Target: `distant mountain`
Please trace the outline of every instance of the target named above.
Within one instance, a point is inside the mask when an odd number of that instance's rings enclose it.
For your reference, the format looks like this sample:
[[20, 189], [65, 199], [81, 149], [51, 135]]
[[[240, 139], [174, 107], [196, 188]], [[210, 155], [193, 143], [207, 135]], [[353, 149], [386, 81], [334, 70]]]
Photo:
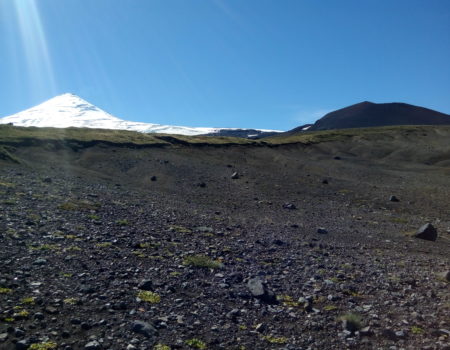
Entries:
[[442, 113], [429, 109], [404, 103], [378, 103], [366, 102], [355, 104], [348, 107], [331, 112], [315, 122], [308, 130], [309, 131], [335, 129], [356, 128], [400, 125], [450, 125], [450, 115]]
[[[146, 133], [161, 133], [187, 135], [210, 135], [223, 136], [222, 132], [228, 136], [248, 137], [250, 135], [267, 132], [267, 130], [252, 130], [227, 128], [193, 127], [177, 126], [128, 121], [120, 119], [108, 113], [77, 96], [71, 93], [67, 93], [55, 97], [43, 103], [31, 108], [13, 115], [2, 118], [0, 118], [0, 124], [6, 124], [11, 123], [17, 126], [24, 126], [65, 128], [70, 127], [91, 128], [112, 129], [136, 131]], [[231, 135], [236, 130], [238, 135]]]
[[237, 137], [244, 138], [257, 139], [276, 135], [281, 133], [281, 131], [266, 130], [256, 129], [218, 129], [218, 131], [211, 133], [206, 134], [203, 136], [214, 136]]

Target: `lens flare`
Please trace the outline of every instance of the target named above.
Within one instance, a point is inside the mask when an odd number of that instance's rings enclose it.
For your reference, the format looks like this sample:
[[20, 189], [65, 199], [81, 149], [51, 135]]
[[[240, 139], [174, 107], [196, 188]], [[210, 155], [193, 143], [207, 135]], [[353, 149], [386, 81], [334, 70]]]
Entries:
[[17, 0], [13, 1], [16, 14], [17, 22], [20, 34], [20, 43], [23, 47], [31, 88], [33, 94], [46, 92], [47, 94], [54, 95], [56, 92], [56, 84], [46, 38], [36, 0]]

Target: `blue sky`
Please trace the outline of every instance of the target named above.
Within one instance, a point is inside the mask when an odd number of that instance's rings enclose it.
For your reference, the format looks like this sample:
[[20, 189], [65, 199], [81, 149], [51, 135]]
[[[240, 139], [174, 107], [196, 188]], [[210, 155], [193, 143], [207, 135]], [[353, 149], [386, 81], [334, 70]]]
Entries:
[[72, 92], [122, 119], [174, 125], [261, 128], [286, 130], [317, 119], [327, 112], [366, 100], [374, 102], [405, 102], [450, 113], [450, 0], [156, 0], [0, 0], [0, 116], [10, 115], [66, 92]]

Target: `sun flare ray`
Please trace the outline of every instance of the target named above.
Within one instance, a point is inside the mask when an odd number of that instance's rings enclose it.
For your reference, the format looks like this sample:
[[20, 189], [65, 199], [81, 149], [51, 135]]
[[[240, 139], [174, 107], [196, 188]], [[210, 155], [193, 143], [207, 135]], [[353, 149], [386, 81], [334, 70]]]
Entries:
[[36, 0], [19, 0], [13, 2], [15, 10], [18, 27], [20, 34], [20, 43], [24, 51], [28, 72], [32, 86], [32, 91], [40, 92], [44, 91], [51, 95], [56, 94], [56, 83], [52, 65], [51, 58], [48, 47], [47, 40]]

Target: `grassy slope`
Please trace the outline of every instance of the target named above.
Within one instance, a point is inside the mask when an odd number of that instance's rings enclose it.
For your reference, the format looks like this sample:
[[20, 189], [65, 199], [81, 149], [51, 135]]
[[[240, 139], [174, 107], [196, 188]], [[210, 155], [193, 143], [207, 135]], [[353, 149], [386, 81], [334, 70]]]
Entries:
[[0, 125], [0, 143], [9, 144], [19, 144], [30, 140], [49, 141], [60, 141], [95, 142], [105, 142], [117, 144], [156, 145], [182, 144], [221, 145], [235, 145], [264, 144], [273, 145], [294, 144], [298, 143], [307, 144], [335, 141], [344, 141], [355, 138], [365, 138], [370, 139], [389, 136], [409, 136], [426, 132], [434, 132], [438, 129], [450, 136], [450, 126], [396, 126], [369, 128], [333, 130], [299, 133], [292, 135], [284, 135], [274, 136], [260, 140], [250, 140], [241, 138], [227, 137], [192, 136], [154, 134], [147, 134], [130, 131], [101, 129], [73, 128], [59, 129], [53, 128], [20, 127], [5, 125]]
[[438, 128], [443, 130], [446, 134], [450, 133], [450, 126], [386, 126], [384, 127], [358, 128], [346, 129], [338, 129], [321, 131], [317, 131], [298, 133], [291, 135], [283, 135], [275, 136], [264, 139], [265, 142], [272, 144], [278, 144], [301, 143], [306, 144], [333, 141], [344, 141], [355, 137], [376, 138], [381, 136], [398, 135], [408, 136], [410, 134], [429, 132], [433, 131]]
[[67, 128], [63, 129], [53, 128], [21, 127], [6, 125], [0, 125], [0, 143], [15, 144], [31, 140], [52, 141], [62, 141], [69, 140], [81, 142], [86, 142], [101, 141], [118, 144], [155, 145], [168, 145], [177, 141], [181, 143], [200, 144], [243, 144], [252, 143], [252, 141], [238, 138], [222, 137], [188, 136], [156, 134], [148, 134], [131, 131], [101, 129], [79, 128]]

